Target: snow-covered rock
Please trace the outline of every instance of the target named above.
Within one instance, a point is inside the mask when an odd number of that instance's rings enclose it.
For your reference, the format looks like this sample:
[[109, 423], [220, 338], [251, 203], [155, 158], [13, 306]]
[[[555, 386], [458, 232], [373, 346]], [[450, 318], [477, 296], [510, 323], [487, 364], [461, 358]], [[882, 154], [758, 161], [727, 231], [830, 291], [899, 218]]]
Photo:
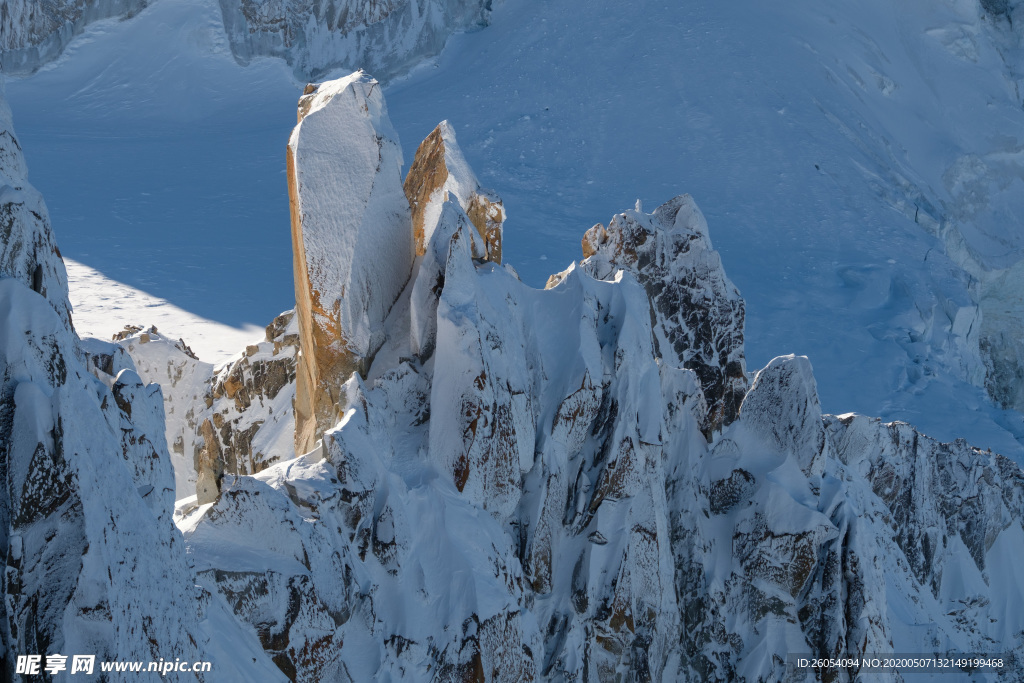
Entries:
[[795, 454], [797, 463], [803, 473], [812, 481], [821, 476], [825, 461], [831, 457], [830, 443], [826, 437], [812, 367], [807, 357], [786, 356], [774, 359], [756, 375], [753, 383], [741, 406], [740, 413], [748, 430], [758, 435], [772, 451]]
[[296, 383], [296, 361], [299, 343], [297, 322], [293, 311], [286, 311], [267, 326], [264, 340], [248, 346], [238, 357], [218, 368], [199, 360], [184, 341], [168, 339], [152, 327], [130, 326], [114, 337], [131, 358], [144, 381], [158, 383], [163, 388], [167, 444], [174, 468], [178, 500], [197, 494], [197, 480], [202, 479], [201, 504], [216, 498], [222, 474], [254, 474], [279, 460], [292, 458], [295, 427], [293, 407]]
[[384, 340], [384, 320], [409, 278], [414, 257], [408, 205], [401, 179], [402, 154], [378, 82], [360, 71], [348, 77], [308, 88], [299, 103], [299, 121], [289, 140], [287, 158], [295, 274], [296, 307], [301, 343], [296, 401], [296, 452], [311, 450], [317, 435], [336, 423], [343, 411], [337, 390], [353, 371], [365, 373]]
[[5, 0], [0, 17], [0, 71], [9, 75], [24, 75], [33, 73], [42, 66], [58, 57], [74, 36], [81, 32], [86, 25], [96, 20], [114, 17], [127, 17], [145, 8], [152, 0], [51, 0], [45, 3], [34, 0]]
[[301, 80], [318, 78], [333, 70], [344, 68], [364, 68], [384, 78], [409, 69], [424, 58], [438, 54], [453, 31], [482, 26], [488, 21], [491, 0], [344, 0], [328, 3], [297, 0], [220, 0], [225, 29], [236, 59], [244, 63], [261, 56], [283, 57]]
[[290, 459], [295, 428], [292, 406], [294, 400], [295, 368], [299, 342], [294, 311], [289, 311], [280, 315], [267, 327], [265, 340], [247, 346], [242, 357], [224, 366], [216, 375], [210, 393], [213, 425], [219, 432], [222, 449], [229, 454], [225, 461], [226, 472], [237, 474], [253, 474], [281, 459]]
[[[92, 654], [100, 661], [210, 660], [221, 670], [217, 680], [240, 681], [269, 673], [264, 654], [235, 662], [219, 648], [231, 641], [243, 648], [247, 636], [235, 622], [211, 624], [222, 612], [217, 597], [196, 587], [179, 531], [173, 526], [174, 477], [164, 438], [163, 402], [159, 385], [144, 383], [121, 346], [97, 340], [79, 341], [66, 314], [67, 290], [62, 265], [54, 249], [42, 292], [17, 269], [0, 272], [0, 469], [4, 474], [0, 500], [0, 556], [5, 564], [0, 580], [4, 600], [0, 603], [1, 667], [3, 680], [15, 680], [16, 655]], [[21, 169], [16, 190], [30, 196], [31, 212], [9, 211], [6, 231], [0, 236], [1, 253], [16, 254], [27, 244], [53, 245], [53, 238], [41, 200], [24, 181], [24, 163], [16, 145], [3, 148], [5, 182], [11, 180], [11, 169]], [[0, 140], [15, 141], [8, 116], [0, 121]], [[142, 673], [144, 680], [159, 680], [158, 673]], [[210, 648], [213, 633], [222, 641]]]
[[[695, 204], [684, 195], [646, 215], [637, 208], [587, 232], [584, 264], [553, 276], [546, 291], [529, 288], [511, 270], [487, 259], [485, 241], [460, 202], [432, 190], [425, 195], [435, 206], [411, 280], [382, 324], [387, 336], [369, 366], [333, 388], [340, 417], [335, 427], [315, 434], [321, 447], [249, 477], [228, 478], [215, 505], [184, 508], [179, 519], [205, 585], [218, 592], [292, 680], [348, 679], [595, 680], [812, 680], [815, 673], [793, 669], [793, 656], [839, 657], [900, 652], [1000, 651], [1019, 658], [1019, 583], [1009, 568], [1022, 540], [1023, 473], [1013, 462], [959, 444], [938, 444], [909, 428], [851, 416], [822, 416], [811, 366], [806, 357], [779, 356], [760, 371], [747, 391], [742, 348], [742, 301], [723, 273]], [[892, 680], [848, 667], [831, 680]]]
[[68, 299], [66, 270], [52, 233], [48, 213], [41, 195], [27, 181], [27, 168], [11, 119], [11, 113], [6, 101], [0, 95], [0, 277], [13, 278], [45, 297], [67, 327], [71, 327], [71, 306]]
[[412, 214], [413, 232], [417, 257], [424, 254], [440, 217], [441, 208], [450, 198], [459, 204], [475, 225], [486, 245], [486, 259], [501, 263], [502, 226], [506, 218], [502, 201], [494, 192], [482, 189], [475, 175], [464, 158], [456, 140], [455, 131], [447, 121], [442, 121], [420, 145], [406, 177], [404, 187]]
[[10, 277], [0, 279], [0, 382], [0, 459], [7, 473], [0, 511], [0, 532], [5, 560], [3, 640], [9, 647], [4, 663], [7, 676], [13, 676], [13, 653], [94, 653], [101, 659], [199, 658], [200, 631], [197, 604], [181, 539], [171, 522], [175, 484], [164, 444], [160, 388], [143, 385], [134, 370], [122, 368], [109, 387], [88, 372], [79, 357], [77, 338], [39, 295]]
[[[1024, 471], [1011, 461], [958, 443], [939, 444], [906, 425], [853, 416], [822, 416], [810, 361], [797, 355], [775, 358], [747, 385], [743, 352], [743, 301], [726, 276], [693, 199], [679, 196], [647, 215], [639, 207], [585, 233], [584, 262], [552, 277], [546, 290], [533, 289], [489, 255], [487, 240], [455, 187], [472, 173], [441, 125], [428, 145], [409, 200], [402, 191], [397, 149], [375, 81], [358, 74], [305, 94], [289, 155], [298, 309], [272, 322], [263, 341], [214, 374], [187, 360], [187, 347], [138, 328], [119, 343], [79, 342], [53, 306], [15, 277], [0, 279], [0, 427], [9, 483], [3, 502], [7, 641], [26, 649], [68, 644], [115, 658], [210, 657], [223, 663], [216, 680], [680, 680], [723, 681], [895, 679], [852, 667], [822, 675], [794, 668], [794, 657], [852, 657], [898, 653], [997, 652], [1005, 657], [1004, 678], [1019, 681], [1024, 590], [1013, 564], [1024, 548]], [[173, 488], [160, 411], [163, 402], [176, 421], [166, 442], [192, 443], [197, 497], [180, 500], [175, 517], [191, 561], [169, 524]], [[289, 409], [322, 400], [323, 416], [293, 426], [309, 450], [295, 458]], [[324, 343], [344, 361], [303, 388], [303, 362], [323, 360]], [[414, 256], [415, 212], [428, 212], [421, 253]], [[142, 381], [152, 375], [168, 385], [173, 402]], [[159, 610], [159, 618], [139, 621], [137, 605]], [[102, 629], [77, 625], [103, 614]]]
[[1001, 650], [1024, 629], [1024, 585], [1014, 567], [1024, 548], [1024, 474], [1018, 465], [999, 455], [973, 448], [963, 441], [941, 444], [903, 423], [883, 424], [880, 420], [854, 415], [844, 415], [825, 419], [839, 459], [866, 483], [884, 507], [881, 518], [900, 549], [915, 580], [937, 602], [950, 624], [942, 624], [969, 648], [980, 652]]
[[[706, 221], [690, 195], [680, 195], [649, 214], [641, 212], [639, 202], [635, 210], [616, 215], [606, 228], [599, 223], [585, 233], [582, 242], [584, 260], [580, 266], [597, 278], [608, 278], [618, 269], [627, 269], [643, 284], [651, 301], [656, 343], [661, 358], [693, 370], [699, 378], [709, 410], [705, 430], [709, 434], [734, 420], [747, 387], [745, 360], [743, 352], [744, 304], [739, 292], [725, 274], [719, 255], [712, 247]], [[555, 275], [548, 286], [558, 281]]]

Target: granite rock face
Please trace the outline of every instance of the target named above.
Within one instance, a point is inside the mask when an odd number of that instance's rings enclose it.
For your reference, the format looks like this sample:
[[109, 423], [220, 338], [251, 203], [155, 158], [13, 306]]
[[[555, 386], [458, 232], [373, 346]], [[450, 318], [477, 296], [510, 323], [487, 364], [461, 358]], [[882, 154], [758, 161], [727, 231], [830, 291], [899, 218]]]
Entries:
[[501, 264], [501, 245], [503, 224], [506, 218], [503, 203], [493, 191], [482, 189], [475, 175], [464, 158], [456, 140], [455, 131], [447, 121], [442, 121], [420, 145], [406, 177], [404, 188], [411, 210], [416, 255], [421, 257], [425, 253], [444, 203], [450, 200], [457, 202], [470, 219], [484, 241], [486, 253], [485, 259]]
[[289, 141], [287, 153], [288, 183], [291, 211], [297, 317], [300, 343], [296, 400], [296, 453], [312, 450], [317, 436], [337, 422], [345, 410], [336, 391], [354, 370], [365, 373], [385, 339], [383, 323], [409, 278], [414, 256], [408, 204], [402, 187], [400, 146], [387, 114], [379, 83], [360, 71], [346, 78], [308, 88], [299, 105], [299, 121]]

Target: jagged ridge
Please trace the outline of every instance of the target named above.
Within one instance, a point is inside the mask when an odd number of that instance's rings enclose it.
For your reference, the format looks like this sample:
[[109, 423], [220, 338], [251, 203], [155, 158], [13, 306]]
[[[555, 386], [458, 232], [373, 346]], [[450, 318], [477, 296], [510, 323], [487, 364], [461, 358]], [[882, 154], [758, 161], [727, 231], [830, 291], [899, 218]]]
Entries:
[[[453, 133], [424, 141], [405, 184], [412, 211], [407, 234], [423, 235], [409, 282], [388, 310], [355, 309], [386, 333], [371, 362], [331, 389], [338, 426], [317, 429], [320, 447], [249, 477], [225, 477], [213, 507], [184, 504], [179, 522], [206, 578], [236, 605], [236, 616], [257, 628], [264, 647], [292, 680], [391, 678], [457, 680], [585, 679], [690, 680], [774, 680], [793, 675], [791, 655], [840, 656], [893, 652], [1004, 651], [1012, 658], [1023, 594], [1008, 568], [1022, 546], [1020, 467], [962, 444], [939, 445], [910, 428], [856, 417], [822, 417], [810, 363], [804, 357], [777, 357], [748, 384], [742, 354], [743, 305], [708, 240], [706, 225], [691, 198], [680, 196], [648, 215], [638, 208], [586, 233], [583, 264], [553, 277], [546, 292], [523, 286], [511, 269], [487, 259], [486, 231], [467, 214], [464, 198], [433, 190], [457, 144]], [[333, 97], [369, 97], [350, 79], [332, 86]], [[273, 568], [228, 559], [253, 555], [271, 547]], [[827, 679], [868, 675], [849, 669]], [[379, 144], [381, 134], [370, 130], [365, 143]]]

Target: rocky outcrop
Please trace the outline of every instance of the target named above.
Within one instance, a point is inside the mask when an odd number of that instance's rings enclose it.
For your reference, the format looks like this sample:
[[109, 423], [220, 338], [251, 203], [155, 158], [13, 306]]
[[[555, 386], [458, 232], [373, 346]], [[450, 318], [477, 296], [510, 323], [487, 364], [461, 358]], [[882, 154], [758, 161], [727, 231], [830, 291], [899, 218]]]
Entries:
[[[663, 359], [694, 371], [699, 378], [709, 409], [703, 429], [709, 435], [734, 421], [747, 387], [745, 360], [743, 351], [744, 303], [738, 291], [725, 274], [719, 255], [712, 248], [705, 219], [689, 195], [681, 195], [661, 206], [652, 214], [644, 214], [640, 209], [616, 215], [606, 228], [599, 223], [587, 231], [582, 241], [584, 260], [580, 267], [599, 279], [611, 278], [619, 268], [631, 272], [645, 288], [649, 297], [658, 352]], [[559, 281], [555, 275], [549, 286]]]
[[[278, 461], [292, 458], [295, 429], [293, 406], [295, 400], [296, 368], [299, 344], [297, 319], [292, 310], [279, 315], [267, 328], [265, 340], [248, 346], [241, 357], [225, 365], [215, 374], [204, 398], [205, 410], [200, 411], [199, 435], [202, 439], [194, 444], [194, 455], [198, 477], [206, 476], [218, 486], [223, 473], [239, 475], [254, 474]], [[213, 494], [209, 489], [199, 502], [208, 502], [207, 497]]]
[[405, 180], [404, 188], [411, 210], [414, 242], [417, 256], [424, 255], [438, 221], [443, 203], [451, 200], [456, 201], [466, 213], [484, 241], [487, 260], [501, 264], [501, 245], [503, 224], [506, 218], [503, 203], [493, 191], [482, 189], [475, 175], [465, 160], [457, 143], [454, 130], [447, 121], [442, 121], [420, 145]]
[[342, 0], [327, 3], [298, 0], [220, 0], [225, 29], [234, 55], [242, 64], [262, 56], [282, 57], [291, 66], [297, 78], [305, 80], [318, 78], [333, 70], [344, 68], [366, 68], [384, 79], [405, 71], [423, 59], [438, 54], [452, 32], [486, 24], [490, 10], [491, 0]]
[[159, 386], [143, 384], [120, 348], [94, 340], [82, 345], [71, 327], [64, 272], [41, 198], [25, 181], [23, 161], [12, 130], [6, 103], [0, 98], [0, 134], [5, 222], [0, 238], [0, 253], [5, 254], [0, 280], [0, 544], [1, 572], [0, 632], [4, 646], [0, 659], [0, 679], [15, 680], [16, 654], [92, 653], [100, 660], [177, 658], [193, 660], [205, 658], [207, 637], [199, 624], [201, 613], [180, 535], [171, 522], [175, 483], [163, 437], [163, 419]]
[[359, 72], [310, 90], [300, 103], [300, 120], [290, 138], [287, 155], [297, 315], [301, 350], [297, 367], [296, 420], [296, 452], [309, 451], [320, 434], [338, 422], [345, 408], [337, 391], [353, 371], [365, 373], [384, 340], [384, 320], [408, 280], [414, 258], [408, 204], [402, 188], [400, 147], [388, 117], [378, 82]]
[[11, 113], [6, 101], [0, 98], [0, 277], [13, 278], [45, 298], [66, 326], [71, 328], [71, 307], [67, 294], [67, 274], [50, 226], [48, 214], [41, 195], [28, 183], [26, 166], [21, 148], [11, 122]]
[[111, 17], [129, 17], [147, 6], [151, 0], [50, 0], [44, 3], [33, 0], [6, 0], [0, 13], [0, 71], [9, 75], [25, 75], [33, 73], [42, 66], [58, 57], [73, 37], [81, 32], [88, 23]]
[[218, 368], [199, 360], [182, 340], [168, 339], [153, 327], [128, 326], [114, 337], [145, 381], [157, 383], [163, 388], [167, 446], [173, 462], [179, 499], [199, 493], [201, 503], [216, 499], [223, 474], [254, 474], [279, 460], [293, 457], [296, 363], [299, 345], [297, 321], [293, 311], [286, 311], [267, 326], [264, 340], [248, 346], [237, 358]]

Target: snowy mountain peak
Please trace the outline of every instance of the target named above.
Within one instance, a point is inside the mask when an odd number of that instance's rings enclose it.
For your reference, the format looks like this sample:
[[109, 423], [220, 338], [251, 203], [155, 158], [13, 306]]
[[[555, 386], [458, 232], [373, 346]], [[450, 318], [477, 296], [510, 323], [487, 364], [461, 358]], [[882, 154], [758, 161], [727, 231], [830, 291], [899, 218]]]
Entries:
[[705, 218], [690, 195], [682, 195], [669, 200], [649, 215], [638, 209], [614, 216], [607, 228], [599, 224], [588, 230], [582, 240], [583, 270], [600, 279], [608, 279], [619, 268], [630, 271], [646, 289], [655, 323], [654, 331], [658, 352], [663, 360], [694, 370], [699, 378], [708, 406], [708, 417], [703, 429], [707, 435], [734, 421], [747, 386], [743, 341], [745, 306], [739, 292], [725, 274], [719, 255], [712, 247]]
[[790, 355], [776, 358], [758, 372], [740, 408], [740, 415], [748, 428], [757, 433], [779, 453], [793, 453], [801, 470], [812, 482], [821, 477], [826, 459], [832, 457], [831, 445], [825, 434], [816, 386], [810, 362], [806, 357]]
[[296, 304], [301, 343], [296, 400], [296, 450], [301, 453], [312, 449], [316, 438], [340, 419], [337, 389], [354, 370], [364, 373], [384, 341], [384, 320], [409, 278], [414, 256], [408, 202], [403, 191], [401, 174], [402, 156], [397, 136], [390, 123], [379, 83], [361, 71], [347, 77], [323, 84], [304, 95], [300, 105], [300, 119], [289, 140], [287, 153], [288, 183], [291, 208]]
[[495, 193], [482, 189], [475, 175], [464, 158], [456, 140], [454, 128], [446, 121], [441, 122], [420, 145], [407, 175], [404, 187], [412, 212], [413, 230], [417, 257], [424, 254], [438, 220], [443, 203], [450, 199], [457, 202], [467, 214], [486, 243], [486, 259], [501, 264], [502, 227], [506, 217], [502, 201]]

